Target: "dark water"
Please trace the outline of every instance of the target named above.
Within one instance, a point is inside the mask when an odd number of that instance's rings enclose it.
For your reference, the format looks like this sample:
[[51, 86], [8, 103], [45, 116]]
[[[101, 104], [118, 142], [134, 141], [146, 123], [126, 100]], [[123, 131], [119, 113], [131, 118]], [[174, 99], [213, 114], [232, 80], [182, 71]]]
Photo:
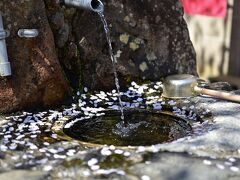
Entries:
[[97, 117], [90, 119], [83, 120], [76, 122], [73, 126], [68, 129], [64, 129], [64, 131], [67, 135], [79, 140], [92, 143], [113, 145], [120, 146], [129, 146], [127, 145], [137, 146], [141, 145], [143, 146], [156, 144], [160, 143], [169, 142], [188, 135], [191, 130], [191, 128], [183, 119], [166, 114], [160, 113], [149, 113], [143, 112], [131, 113], [127, 113], [125, 110], [125, 119], [128, 123], [128, 127], [122, 128], [120, 115], [108, 115], [101, 117]]
[[98, 13], [104, 26], [105, 33], [109, 48], [109, 52], [111, 59], [113, 67], [114, 76], [115, 80], [115, 85], [117, 90], [119, 103], [120, 107], [121, 115], [121, 120], [124, 120], [124, 115], [122, 102], [120, 92], [120, 87], [118, 78], [116, 68], [116, 63], [117, 63], [115, 58], [113, 54], [113, 49], [111, 43], [110, 31], [106, 20], [103, 13], [101, 12]]

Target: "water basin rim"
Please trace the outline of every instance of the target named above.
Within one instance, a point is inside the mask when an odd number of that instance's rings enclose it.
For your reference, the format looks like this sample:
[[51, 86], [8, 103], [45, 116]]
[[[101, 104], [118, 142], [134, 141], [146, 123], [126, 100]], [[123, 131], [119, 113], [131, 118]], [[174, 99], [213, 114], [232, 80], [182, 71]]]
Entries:
[[[63, 131], [68, 130], [64, 128], [67, 123], [69, 123], [75, 119], [76, 118], [72, 118], [63, 123], [60, 135], [58, 137], [64, 140], [77, 142], [78, 143], [86, 148], [101, 148], [107, 146], [104, 144], [100, 144], [89, 142], [83, 141], [69, 136]], [[145, 112], [149, 114], [153, 113], [156, 114], [162, 114], [171, 116], [178, 119], [181, 119], [181, 122], [185, 123], [190, 129], [190, 131], [192, 130], [192, 126], [190, 124], [185, 118], [179, 117], [175, 115], [171, 112], [167, 111], [154, 110], [136, 109], [130, 109], [126, 112], [130, 113], [135, 112], [141, 112], [141, 113]], [[139, 146], [131, 146], [133, 145], [127, 146], [121, 146], [115, 145], [116, 148], [132, 150], [134, 150], [138, 149]], [[110, 109], [103, 111], [109, 114], [106, 115], [110, 115], [112, 114], [116, 115], [120, 115], [120, 112], [116, 110]], [[151, 149], [152, 145], [145, 145], [147, 146], [143, 146], [147, 149]], [[170, 142], [165, 142], [167, 143], [161, 143], [163, 144], [167, 144]], [[178, 123], [180, 122], [176, 121], [174, 121]], [[55, 132], [58, 134], [59, 134], [59, 132]]]
[[[134, 113], [138, 113], [155, 114], [161, 114], [170, 116], [174, 118], [179, 119], [191, 127], [190, 123], [188, 122], [187, 118], [177, 116], [173, 113], [169, 111], [156, 110], [144, 109], [124, 109], [124, 114], [128, 115], [129, 114]], [[107, 109], [103, 111], [100, 112], [106, 114], [102, 116], [120, 116], [121, 114], [122, 113], [118, 110], [111, 109]], [[77, 115], [75, 116], [74, 116], [69, 119], [64, 123], [63, 124], [63, 130], [65, 126], [65, 125], [71, 122], [72, 121], [76, 120], [77, 118], [92, 119], [90, 118], [84, 118], [84, 116], [82, 115]], [[94, 116], [92, 118], [96, 117], [98, 116]], [[180, 121], [176, 121], [177, 123]]]

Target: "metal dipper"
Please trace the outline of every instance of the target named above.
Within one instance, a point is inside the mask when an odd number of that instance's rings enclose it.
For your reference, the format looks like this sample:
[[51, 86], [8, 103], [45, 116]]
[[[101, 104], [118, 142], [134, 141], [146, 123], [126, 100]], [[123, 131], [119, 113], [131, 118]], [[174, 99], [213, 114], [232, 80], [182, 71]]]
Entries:
[[208, 95], [213, 97], [230, 101], [239, 102], [240, 102], [240, 95], [235, 95], [233, 94], [220, 91], [212, 90], [204, 88], [198, 87], [197, 77], [187, 74], [176, 74], [178, 75], [173, 75], [166, 77], [163, 83], [163, 97], [176, 99], [181, 98], [192, 97], [198, 95]]

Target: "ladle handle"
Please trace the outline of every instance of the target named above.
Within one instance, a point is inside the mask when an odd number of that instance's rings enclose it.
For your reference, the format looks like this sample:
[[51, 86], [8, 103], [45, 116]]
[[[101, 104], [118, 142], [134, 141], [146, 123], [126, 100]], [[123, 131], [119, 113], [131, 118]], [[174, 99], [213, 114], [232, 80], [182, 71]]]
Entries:
[[200, 94], [213, 96], [214, 97], [222, 99], [231, 101], [238, 102], [240, 103], [240, 95], [236, 95], [229, 93], [213, 90], [202, 88], [201, 88], [197, 86], [195, 86], [194, 89], [194, 91]]

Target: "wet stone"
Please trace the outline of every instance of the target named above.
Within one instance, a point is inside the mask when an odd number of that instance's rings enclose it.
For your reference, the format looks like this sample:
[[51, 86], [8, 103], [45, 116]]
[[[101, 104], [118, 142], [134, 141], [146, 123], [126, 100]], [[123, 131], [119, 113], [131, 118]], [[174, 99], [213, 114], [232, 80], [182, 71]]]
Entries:
[[[206, 97], [197, 97], [180, 100], [174, 100], [164, 99], [159, 96], [161, 93], [161, 82], [146, 84], [139, 84], [132, 82], [130, 87], [120, 93], [124, 97], [124, 108], [129, 110], [142, 110], [163, 111], [167, 111], [172, 113], [179, 118], [185, 119], [191, 125], [192, 130], [191, 134], [171, 142], [146, 146], [128, 146], [123, 147], [111, 145], [92, 145], [72, 139], [63, 132], [63, 127], [70, 127], [75, 123], [95, 117], [104, 117], [108, 111], [116, 111], [119, 107], [116, 90], [96, 92], [92, 94], [79, 91], [74, 97], [74, 101], [72, 105], [41, 112], [23, 112], [4, 117], [4, 121], [1, 121], [0, 134], [0, 179], [7, 177], [12, 180], [16, 173], [15, 179], [27, 178], [32, 179], [36, 178], [43, 179], [146, 179], [180, 179], [235, 179], [240, 179], [240, 138], [239, 134], [240, 104], [228, 102]], [[153, 92], [154, 88], [157, 92]]]

